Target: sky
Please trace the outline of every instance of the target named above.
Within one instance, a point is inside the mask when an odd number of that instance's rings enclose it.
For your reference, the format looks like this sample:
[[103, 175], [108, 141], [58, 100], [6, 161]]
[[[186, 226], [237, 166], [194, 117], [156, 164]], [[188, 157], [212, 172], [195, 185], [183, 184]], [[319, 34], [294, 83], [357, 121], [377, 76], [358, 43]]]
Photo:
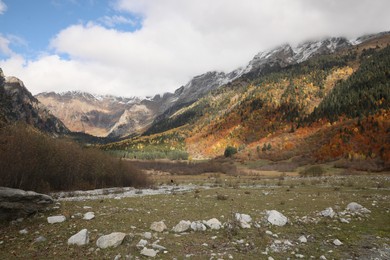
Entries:
[[362, 35], [390, 30], [390, 1], [386, 0], [33, 0], [0, 0], [0, 65], [5, 75], [19, 77], [33, 94], [44, 92], [86, 91], [91, 93], [121, 96], [151, 96], [158, 93], [171, 92], [188, 82], [192, 77], [213, 70], [228, 72], [245, 65], [258, 53], [286, 43], [294, 45], [309, 40], [316, 40], [332, 36], [342, 36], [352, 39]]

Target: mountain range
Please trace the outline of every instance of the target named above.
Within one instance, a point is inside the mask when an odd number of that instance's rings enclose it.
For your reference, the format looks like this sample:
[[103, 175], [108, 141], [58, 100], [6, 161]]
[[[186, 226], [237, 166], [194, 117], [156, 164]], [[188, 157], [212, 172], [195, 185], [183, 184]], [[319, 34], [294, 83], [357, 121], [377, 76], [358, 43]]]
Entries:
[[171, 115], [179, 109], [191, 104], [212, 90], [216, 89], [245, 75], [252, 77], [258, 76], [269, 68], [277, 66], [282, 68], [294, 64], [300, 63], [317, 55], [334, 53], [336, 51], [350, 47], [353, 43], [343, 38], [330, 38], [322, 41], [307, 42], [293, 47], [287, 44], [268, 51], [258, 53], [247, 65], [228, 73], [213, 71], [196, 76], [185, 85], [179, 88], [173, 93], [167, 93], [149, 98], [129, 98], [93, 95], [89, 93], [77, 92], [53, 93], [42, 93], [34, 96], [41, 102], [72, 131], [83, 132], [93, 135], [103, 137], [119, 138], [142, 133], [150, 127], [154, 121], [158, 121]]
[[381, 167], [387, 167], [390, 158], [388, 133], [390, 128], [389, 108], [390, 86], [390, 34], [385, 32], [361, 37], [351, 41], [344, 38], [330, 38], [319, 41], [312, 41], [293, 46], [287, 44], [259, 53], [245, 66], [228, 73], [213, 71], [195, 77], [172, 93], [167, 93], [144, 98], [134, 97], [129, 98], [97, 95], [82, 92], [42, 93], [33, 97], [20, 80], [1, 74], [0, 123], [5, 124], [20, 120], [33, 125], [42, 130], [59, 134], [78, 132], [108, 138], [100, 148], [131, 158], [157, 158], [167, 156], [190, 158], [211, 158], [222, 155], [227, 147], [234, 147], [239, 151], [238, 157], [244, 160], [262, 159], [283, 160], [306, 157], [316, 160], [331, 160], [339, 158], [379, 160]]

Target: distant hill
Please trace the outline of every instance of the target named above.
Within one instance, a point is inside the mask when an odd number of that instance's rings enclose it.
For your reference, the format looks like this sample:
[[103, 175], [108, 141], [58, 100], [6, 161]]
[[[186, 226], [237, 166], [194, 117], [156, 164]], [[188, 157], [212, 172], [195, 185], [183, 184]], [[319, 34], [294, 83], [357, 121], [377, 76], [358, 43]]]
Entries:
[[18, 122], [24, 122], [46, 132], [57, 135], [60, 134], [66, 134], [70, 132], [61, 121], [51, 114], [49, 110], [43, 105], [27, 90], [22, 81], [14, 77], [5, 77], [1, 69], [0, 70], [0, 126]]

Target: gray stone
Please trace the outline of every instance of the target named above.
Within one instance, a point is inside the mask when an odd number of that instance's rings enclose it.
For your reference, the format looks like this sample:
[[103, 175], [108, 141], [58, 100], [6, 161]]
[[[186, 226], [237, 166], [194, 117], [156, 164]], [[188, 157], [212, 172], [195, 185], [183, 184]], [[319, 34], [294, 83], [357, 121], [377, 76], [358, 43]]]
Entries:
[[143, 235], [144, 238], [147, 239], [151, 239], [152, 237], [152, 233], [150, 232], [145, 232]]
[[115, 232], [108, 235], [101, 236], [96, 242], [96, 244], [99, 248], [104, 249], [110, 247], [116, 247], [120, 245], [123, 241], [126, 235], [125, 233], [119, 232]]
[[152, 248], [160, 251], [166, 250], [167, 249], [163, 246], [156, 244], [152, 244], [152, 246], [151, 244]]
[[57, 223], [61, 223], [65, 221], [66, 219], [66, 217], [62, 215], [57, 215], [59, 216], [53, 216], [47, 217], [47, 219], [48, 223], [53, 224]]
[[359, 213], [366, 214], [371, 213], [371, 211], [359, 204], [355, 202], [352, 202], [348, 204], [346, 209], [351, 212], [354, 213]]
[[320, 215], [324, 217], [328, 217], [333, 218], [336, 214], [332, 208], [330, 207], [329, 207], [324, 210], [320, 212]]
[[218, 219], [214, 218], [211, 219], [206, 221], [203, 221], [203, 225], [204, 224], [208, 227], [213, 230], [217, 230], [221, 229], [222, 225], [220, 221]]
[[235, 216], [236, 220], [239, 221], [241, 228], [249, 228], [251, 227], [250, 222], [251, 224], [252, 219], [249, 215], [245, 214], [236, 213]]
[[22, 235], [27, 234], [28, 234], [28, 230], [26, 229], [22, 229], [24, 230], [21, 230], [20, 229], [19, 234], [24, 234]]
[[83, 229], [76, 234], [72, 236], [68, 239], [68, 245], [76, 245], [81, 246], [85, 245], [89, 243], [89, 233], [87, 229]]
[[195, 221], [191, 223], [191, 229], [194, 231], [205, 231], [207, 228], [204, 224], [199, 221]]
[[155, 257], [157, 255], [158, 251], [156, 251], [153, 249], [149, 249], [145, 247], [141, 250], [140, 254], [148, 257]]
[[307, 238], [306, 237], [302, 235], [302, 237], [301, 235], [298, 239], [300, 243], [307, 243]]
[[85, 212], [83, 219], [86, 220], [90, 220], [94, 218], [95, 218], [94, 212], [87, 212], [86, 214]]
[[41, 236], [37, 237], [34, 241], [34, 243], [38, 243], [45, 242], [47, 240], [44, 236]]
[[42, 194], [31, 191], [26, 191], [18, 189], [14, 189], [5, 187], [0, 187], [0, 220], [11, 220], [27, 216], [43, 210], [49, 205], [53, 203], [53, 198], [47, 195]]
[[176, 233], [181, 233], [187, 231], [191, 226], [191, 222], [189, 221], [182, 220], [171, 230]]
[[167, 227], [163, 221], [158, 221], [160, 222], [153, 222], [150, 227], [151, 230], [158, 232], [162, 232], [167, 229]]
[[138, 248], [144, 248], [148, 243], [149, 242], [143, 239], [141, 239], [136, 246]]
[[281, 213], [275, 210], [270, 210], [272, 211], [267, 211], [267, 218], [268, 222], [272, 224], [273, 225], [279, 226], [283, 226], [287, 224], [288, 220], [288, 218], [286, 217]]
[[343, 244], [339, 239], [335, 239], [333, 242], [334, 245], [339, 246], [343, 245]]

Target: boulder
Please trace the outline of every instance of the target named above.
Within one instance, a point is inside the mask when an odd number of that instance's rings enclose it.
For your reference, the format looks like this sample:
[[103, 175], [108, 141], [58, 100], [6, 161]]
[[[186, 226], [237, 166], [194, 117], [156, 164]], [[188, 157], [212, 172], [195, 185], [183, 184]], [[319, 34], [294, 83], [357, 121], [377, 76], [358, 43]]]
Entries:
[[156, 251], [153, 249], [149, 249], [145, 247], [141, 250], [140, 254], [148, 257], [155, 257], [157, 255], [158, 251]]
[[203, 221], [203, 225], [204, 224], [208, 227], [213, 230], [218, 230], [220, 229], [222, 225], [220, 221], [218, 219], [214, 218], [211, 219], [206, 221]]
[[191, 229], [194, 231], [205, 231], [207, 228], [204, 224], [199, 221], [195, 221], [191, 223]]
[[191, 223], [190, 221], [182, 220], [171, 230], [176, 233], [181, 233], [186, 231], [191, 228]]
[[108, 235], [101, 236], [96, 242], [96, 244], [99, 248], [104, 249], [110, 247], [116, 247], [120, 245], [123, 241], [126, 235], [125, 233], [119, 232], [115, 232]]
[[83, 219], [86, 220], [90, 220], [94, 218], [95, 218], [94, 212], [87, 212], [86, 214], [85, 212]]
[[236, 213], [235, 216], [236, 220], [239, 221], [241, 228], [249, 228], [251, 227], [250, 222], [251, 224], [252, 219], [249, 215], [245, 214]]
[[145, 232], [143, 235], [144, 238], [147, 239], [151, 239], [152, 237], [152, 233], [150, 232]]
[[139, 248], [144, 248], [148, 243], [149, 242], [143, 239], [142, 239], [137, 243], [136, 247]]
[[162, 232], [167, 229], [167, 227], [164, 222], [165, 221], [161, 221], [157, 222], [153, 222], [150, 227], [151, 230], [158, 232]]
[[0, 187], [0, 220], [11, 220], [16, 219], [22, 217], [28, 216], [37, 212], [43, 210], [49, 205], [53, 203], [53, 198], [47, 195], [38, 193], [31, 191], [26, 191], [18, 189], [14, 189], [5, 187]]
[[336, 214], [332, 208], [330, 207], [329, 207], [324, 210], [320, 212], [320, 215], [324, 217], [328, 217], [333, 218]]
[[302, 235], [302, 237], [301, 235], [298, 239], [300, 243], [307, 243], [307, 238], [306, 237]]
[[66, 219], [66, 217], [62, 215], [57, 215], [59, 216], [53, 216], [47, 217], [47, 219], [48, 223], [53, 224], [57, 223], [61, 223], [65, 221]]
[[366, 214], [371, 213], [371, 211], [359, 204], [355, 202], [352, 202], [348, 204], [346, 209], [351, 212], [353, 213], [357, 213]]
[[270, 210], [272, 211], [267, 211], [267, 218], [268, 222], [272, 224], [273, 225], [279, 226], [283, 226], [287, 224], [288, 220], [288, 218], [286, 217], [281, 213], [275, 210]]
[[87, 229], [83, 229], [76, 234], [72, 236], [68, 239], [68, 245], [76, 245], [81, 246], [85, 245], [89, 243], [89, 233]]

